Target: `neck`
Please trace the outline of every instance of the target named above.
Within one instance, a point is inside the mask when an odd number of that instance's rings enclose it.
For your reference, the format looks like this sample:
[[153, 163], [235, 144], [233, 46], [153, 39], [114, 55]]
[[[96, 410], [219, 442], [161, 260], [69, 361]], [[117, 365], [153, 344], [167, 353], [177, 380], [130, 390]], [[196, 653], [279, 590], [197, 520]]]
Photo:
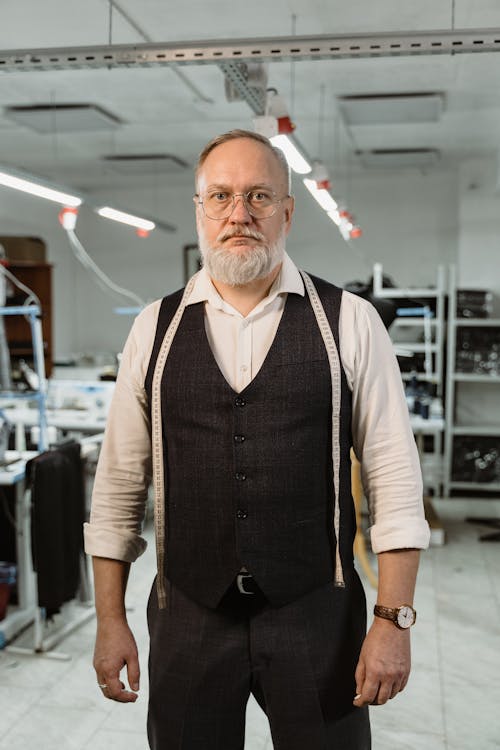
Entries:
[[217, 281], [211, 278], [212, 283], [217, 290], [221, 297], [245, 317], [267, 296], [272, 285], [280, 272], [282, 264], [280, 263], [265, 277], [254, 280], [245, 285], [233, 286]]

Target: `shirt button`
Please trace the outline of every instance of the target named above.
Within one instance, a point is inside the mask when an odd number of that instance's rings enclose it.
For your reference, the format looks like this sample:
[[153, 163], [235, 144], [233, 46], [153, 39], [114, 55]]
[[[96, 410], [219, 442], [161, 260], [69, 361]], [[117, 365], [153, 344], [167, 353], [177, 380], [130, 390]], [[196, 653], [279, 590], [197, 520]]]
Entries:
[[245, 436], [243, 435], [234, 435], [234, 442], [237, 443], [243, 443], [245, 440]]
[[245, 519], [248, 517], [248, 513], [247, 511], [242, 509], [238, 509], [236, 513], [237, 518], [240, 519]]
[[242, 365], [240, 369], [241, 369], [242, 372], [246, 372], [248, 370], [248, 366], [246, 365]]
[[245, 474], [241, 472], [237, 472], [235, 475], [235, 479], [238, 481], [245, 481], [246, 479], [246, 474]]
[[246, 405], [246, 401], [245, 399], [241, 397], [237, 397], [235, 400], [235, 405], [239, 407], [242, 407]]

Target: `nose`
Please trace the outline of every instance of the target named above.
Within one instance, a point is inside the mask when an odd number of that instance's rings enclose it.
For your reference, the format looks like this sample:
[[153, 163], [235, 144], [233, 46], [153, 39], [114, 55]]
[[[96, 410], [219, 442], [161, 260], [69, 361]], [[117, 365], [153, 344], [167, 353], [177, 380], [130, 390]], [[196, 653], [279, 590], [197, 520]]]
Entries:
[[251, 215], [248, 211], [246, 204], [242, 195], [234, 195], [234, 208], [231, 214], [230, 218], [230, 222], [234, 224], [244, 224], [251, 223], [252, 219]]

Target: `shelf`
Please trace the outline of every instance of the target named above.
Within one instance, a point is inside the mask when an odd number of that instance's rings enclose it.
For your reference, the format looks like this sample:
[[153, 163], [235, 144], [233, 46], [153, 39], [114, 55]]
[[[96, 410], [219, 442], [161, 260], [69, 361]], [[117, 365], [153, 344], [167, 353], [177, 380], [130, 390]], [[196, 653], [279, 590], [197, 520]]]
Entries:
[[[480, 372], [462, 371], [456, 369], [469, 364], [460, 358], [459, 338], [469, 328], [469, 335], [481, 329], [490, 329], [484, 348], [491, 354], [497, 334], [500, 342], [500, 318], [462, 318], [456, 316], [457, 298], [456, 267], [451, 265], [449, 271], [449, 293], [448, 308], [450, 312], [447, 346], [447, 361], [446, 406], [445, 404], [446, 424], [444, 443], [445, 451], [445, 471], [444, 496], [448, 496], [450, 490], [481, 491], [492, 491], [500, 493], [500, 481], [488, 482], [458, 481], [453, 479], [453, 468], [458, 458], [460, 466], [463, 462], [463, 457], [456, 453], [460, 444], [473, 446], [480, 453], [484, 453], [490, 444], [500, 442], [500, 417], [497, 404], [497, 393], [499, 396], [500, 374], [490, 374], [485, 369]], [[467, 389], [466, 383], [477, 385]], [[464, 415], [471, 412], [470, 418]]]
[[458, 327], [500, 327], [500, 318], [456, 318], [449, 322], [453, 323]]
[[[400, 327], [423, 326], [425, 322], [424, 317], [406, 317], [402, 316], [396, 318], [390, 326]], [[436, 326], [438, 322], [434, 317], [429, 320], [431, 326]]]
[[452, 481], [448, 484], [451, 489], [464, 490], [480, 490], [500, 492], [500, 482], [487, 482], [457, 481]]
[[408, 299], [425, 298], [429, 299], [436, 298], [441, 295], [441, 291], [434, 288], [423, 289], [417, 288], [409, 288], [405, 289], [399, 288], [387, 288], [383, 287], [382, 289], [377, 289], [376, 296], [380, 298], [399, 299], [403, 298]]
[[472, 382], [485, 383], [500, 384], [500, 375], [483, 375], [471, 373], [462, 373], [456, 372], [452, 374], [453, 380], [460, 382]]
[[27, 391], [23, 392], [0, 390], [0, 402], [2, 403], [6, 401], [13, 400], [39, 400], [45, 395], [38, 391]]
[[407, 349], [414, 353], [424, 353], [427, 351], [434, 353], [436, 352], [438, 348], [436, 344], [426, 345], [425, 343], [417, 342], [393, 342], [394, 348]]
[[483, 436], [487, 437], [492, 436], [498, 436], [500, 439], [500, 425], [482, 425], [467, 426], [459, 425], [452, 428], [453, 435], [462, 436]]

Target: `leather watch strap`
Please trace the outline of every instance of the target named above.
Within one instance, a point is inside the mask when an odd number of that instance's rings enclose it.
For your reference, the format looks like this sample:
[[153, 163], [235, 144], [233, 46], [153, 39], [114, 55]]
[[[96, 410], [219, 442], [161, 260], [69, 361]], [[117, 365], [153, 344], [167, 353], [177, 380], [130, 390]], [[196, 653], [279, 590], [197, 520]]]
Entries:
[[412, 606], [408, 604], [404, 604], [396, 608], [391, 608], [376, 604], [374, 607], [374, 615], [392, 621], [397, 628], [404, 630], [412, 626], [416, 620], [416, 612]]
[[374, 607], [374, 615], [396, 622], [398, 613], [398, 608], [391, 608], [376, 604]]

